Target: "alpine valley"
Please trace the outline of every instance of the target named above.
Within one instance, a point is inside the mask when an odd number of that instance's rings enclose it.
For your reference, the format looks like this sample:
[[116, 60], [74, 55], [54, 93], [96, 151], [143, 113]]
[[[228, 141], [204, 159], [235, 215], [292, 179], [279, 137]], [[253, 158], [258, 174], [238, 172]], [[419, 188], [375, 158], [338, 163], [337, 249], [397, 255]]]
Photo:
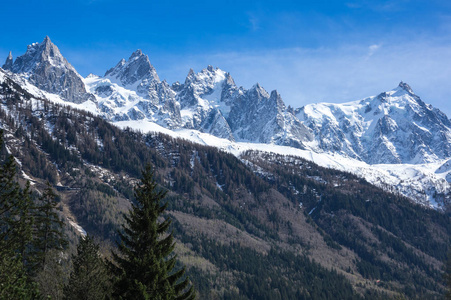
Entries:
[[450, 211], [451, 207], [451, 122], [445, 114], [425, 102], [403, 81], [392, 90], [360, 100], [341, 104], [319, 103], [297, 108], [287, 107], [277, 91], [268, 92], [257, 83], [250, 89], [239, 87], [229, 73], [211, 66], [196, 73], [190, 69], [184, 82], [169, 83], [160, 79], [148, 56], [137, 50], [101, 76], [91, 74], [83, 79], [47, 36], [43, 42], [29, 45], [25, 54], [13, 59], [11, 52], [0, 70], [0, 128], [4, 130], [6, 151], [15, 157], [23, 180], [29, 180], [35, 189], [41, 190], [48, 179], [59, 194], [61, 213], [74, 233], [89, 233], [104, 241], [104, 247], [110, 247], [117, 238], [116, 232], [133, 200], [133, 187], [146, 163], [151, 162], [156, 171], [159, 184], [169, 191], [167, 198], [177, 240], [177, 252], [202, 299], [383, 299], [401, 297], [416, 299], [438, 299], [444, 294], [443, 267], [451, 237]]

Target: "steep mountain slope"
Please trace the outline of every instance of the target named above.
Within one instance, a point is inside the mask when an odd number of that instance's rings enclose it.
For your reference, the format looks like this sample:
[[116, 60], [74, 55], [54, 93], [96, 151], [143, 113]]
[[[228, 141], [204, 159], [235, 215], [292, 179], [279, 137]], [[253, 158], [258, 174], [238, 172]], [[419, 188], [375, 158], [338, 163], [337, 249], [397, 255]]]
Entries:
[[24, 90], [10, 75], [0, 70], [0, 124], [5, 133], [8, 150], [19, 160], [23, 176], [32, 180], [37, 189], [44, 180], [50, 180], [58, 191], [67, 217], [81, 225], [88, 232], [110, 241], [115, 239], [115, 231], [132, 199], [132, 186], [146, 162], [152, 162], [156, 169], [159, 183], [169, 190], [170, 213], [175, 221], [174, 227], [180, 246], [178, 250], [181, 259], [186, 265], [203, 299], [229, 298], [238, 299], [329, 299], [333, 297], [343, 299], [386, 299], [401, 292], [410, 298], [434, 298], [443, 293], [440, 270], [451, 235], [449, 216], [411, 203], [408, 199], [385, 192], [350, 174], [323, 168], [300, 158], [263, 153], [244, 153], [240, 160], [213, 147], [207, 147], [159, 134], [144, 134], [128, 130], [121, 130], [102, 119], [86, 112], [58, 105]]
[[296, 115], [304, 124], [313, 130], [315, 138], [320, 148], [326, 151], [341, 153], [364, 161], [370, 164], [398, 164], [402, 163], [415, 164], [435, 162], [441, 159], [449, 158], [451, 154], [451, 122], [441, 111], [426, 104], [418, 97], [406, 83], [401, 82], [397, 88], [359, 101], [342, 104], [331, 104], [325, 103], [311, 104], [297, 110]]
[[238, 98], [231, 110], [229, 116], [230, 123], [235, 134], [240, 140], [252, 142], [267, 143], [290, 146], [303, 149], [305, 148], [304, 142], [309, 142], [312, 138], [310, 133], [305, 126], [298, 121], [286, 108], [281, 97], [276, 91], [272, 91], [270, 95], [258, 84], [249, 90], [242, 96]]
[[48, 36], [42, 42], [29, 45], [25, 54], [16, 58], [13, 63], [11, 52], [2, 68], [20, 74], [42, 90], [59, 95], [69, 102], [80, 103], [90, 100], [94, 100], [94, 96], [86, 92], [82, 77], [77, 72], [73, 67], [61, 54], [58, 48], [51, 42]]
[[148, 119], [171, 129], [180, 127], [181, 123], [180, 112], [180, 106], [175, 99], [175, 93], [165, 81], [160, 81], [155, 69], [151, 64], [147, 55], [144, 55], [140, 50], [136, 50], [130, 57], [128, 61], [122, 59], [117, 65], [106, 72], [104, 78], [98, 78], [94, 76], [90, 76], [86, 81], [89, 88], [97, 97], [100, 109], [109, 120], [135, 120]]
[[[391, 285], [394, 281], [403, 282], [409, 289], [425, 284], [423, 274], [440, 273], [439, 269], [432, 268], [426, 264], [412, 268], [411, 262], [421, 256], [430, 263], [447, 250], [435, 242], [445, 236], [450, 237], [445, 231], [436, 231], [433, 227], [418, 225], [419, 210], [420, 206], [413, 206], [402, 197], [387, 193], [381, 193], [379, 189], [352, 175], [316, 167], [299, 158], [265, 153], [248, 152], [242, 157], [257, 173], [280, 186], [279, 191], [287, 196], [291, 194], [298, 199], [305, 212], [326, 233], [325, 240], [329, 246], [339, 248], [344, 246], [352, 250], [359, 258], [356, 266], [360, 274], [367, 278], [378, 278], [386, 284]], [[441, 221], [443, 225], [449, 222], [449, 216], [440, 215]], [[427, 240], [427, 245], [418, 245]], [[415, 297], [424, 298], [428, 297], [416, 295]], [[416, 251], [421, 248], [422, 254]]]

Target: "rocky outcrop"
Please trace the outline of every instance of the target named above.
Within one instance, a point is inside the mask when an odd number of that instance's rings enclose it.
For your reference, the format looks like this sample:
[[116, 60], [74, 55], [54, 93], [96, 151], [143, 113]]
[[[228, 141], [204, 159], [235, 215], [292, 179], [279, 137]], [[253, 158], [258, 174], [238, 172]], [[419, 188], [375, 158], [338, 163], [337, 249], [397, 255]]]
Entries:
[[8, 56], [6, 60], [4, 65], [1, 67], [5, 70], [11, 70], [13, 63], [13, 57], [11, 51], [10, 51]]
[[12, 55], [9, 56], [4, 66], [8, 70], [14, 73], [23, 74], [29, 81], [42, 90], [61, 96], [65, 100], [75, 103], [81, 103], [90, 100], [95, 101], [95, 97], [86, 91], [82, 78], [67, 60], [61, 54], [57, 46], [52, 43], [49, 37], [46, 37], [42, 43], [36, 43], [29, 45], [25, 54], [16, 58], [12, 63]]

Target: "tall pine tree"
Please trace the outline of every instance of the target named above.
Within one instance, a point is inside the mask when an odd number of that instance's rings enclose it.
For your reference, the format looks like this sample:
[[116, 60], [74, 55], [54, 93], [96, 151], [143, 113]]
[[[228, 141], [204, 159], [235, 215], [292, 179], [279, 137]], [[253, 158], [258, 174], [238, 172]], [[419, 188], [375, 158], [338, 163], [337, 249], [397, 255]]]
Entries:
[[17, 206], [18, 208], [18, 219], [15, 224], [15, 234], [17, 237], [18, 246], [17, 250], [21, 255], [25, 266], [29, 266], [31, 246], [33, 237], [32, 235], [32, 231], [34, 224], [33, 208], [34, 208], [30, 187], [30, 183], [31, 182], [27, 181], [25, 189], [20, 191], [20, 199]]
[[38, 271], [44, 269], [46, 264], [46, 260], [52, 250], [61, 251], [66, 247], [68, 243], [64, 234], [64, 222], [60, 219], [56, 209], [58, 203], [56, 200], [56, 195], [48, 181], [47, 185], [42, 195], [39, 199], [35, 207], [35, 223], [34, 252], [33, 254], [35, 262], [34, 270]]
[[32, 224], [31, 209], [31, 200], [29, 190], [29, 183], [23, 192], [16, 179], [16, 168], [15, 159], [10, 154], [4, 162], [3, 135], [3, 131], [0, 130], [0, 155], [2, 158], [0, 164], [0, 299], [31, 299], [36, 296], [36, 291], [29, 279], [26, 272], [25, 258], [28, 247], [31, 240], [31, 228]]
[[72, 257], [73, 269], [70, 276], [69, 282], [64, 291], [64, 299], [71, 300], [98, 300], [109, 299], [111, 295], [111, 289], [110, 278], [106, 264], [104, 262], [100, 256], [99, 249], [99, 245], [95, 243], [91, 236], [87, 236], [82, 238], [81, 237], [77, 249], [77, 254]]
[[54, 299], [62, 299], [67, 270], [63, 267], [66, 260], [64, 252], [67, 242], [64, 232], [64, 223], [60, 218], [56, 209], [57, 205], [56, 196], [49, 182], [47, 182], [47, 186], [42, 194], [39, 198], [35, 207], [35, 227], [32, 248], [32, 252], [30, 256], [33, 260], [31, 262], [34, 279], [38, 286], [40, 294], [44, 297]]
[[116, 276], [114, 296], [123, 299], [153, 299], [158, 300], [181, 299], [195, 299], [195, 291], [188, 278], [184, 277], [185, 269], [175, 270], [176, 257], [173, 253], [175, 245], [172, 233], [166, 233], [172, 221], [168, 217], [162, 221], [158, 221], [167, 207], [167, 203], [162, 203], [166, 193], [157, 187], [151, 167], [147, 166], [143, 172], [141, 182], [135, 189], [135, 201], [129, 215], [125, 217], [126, 223], [123, 227], [123, 233], [119, 233], [121, 241], [118, 245], [119, 253], [113, 253], [113, 258], [116, 263], [115, 270]]

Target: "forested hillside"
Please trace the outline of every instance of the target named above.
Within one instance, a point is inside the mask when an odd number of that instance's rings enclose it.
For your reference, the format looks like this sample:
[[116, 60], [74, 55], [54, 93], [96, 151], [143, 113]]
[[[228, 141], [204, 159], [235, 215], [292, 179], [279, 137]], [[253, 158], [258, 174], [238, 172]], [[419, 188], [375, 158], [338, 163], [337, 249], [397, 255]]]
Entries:
[[402, 295], [414, 299], [432, 299], [441, 297], [446, 290], [442, 279], [443, 266], [451, 236], [451, 225], [448, 215], [416, 205], [404, 197], [386, 192], [353, 175], [320, 167], [299, 158], [278, 156], [270, 153], [246, 152], [239, 158], [216, 149], [158, 134], [144, 134], [130, 130], [121, 130], [94, 115], [35, 98], [7, 78], [0, 87], [0, 124], [4, 131], [7, 150], [16, 158], [20, 168], [21, 180], [30, 179], [33, 189], [43, 190], [45, 181], [49, 181], [58, 194], [60, 212], [65, 216], [68, 231], [76, 232], [70, 223], [78, 224], [90, 234], [101, 240], [104, 250], [113, 247], [120, 226], [133, 198], [133, 189], [147, 162], [155, 166], [157, 182], [167, 191], [168, 215], [172, 217], [180, 261], [185, 265], [201, 299], [385, 299]]

